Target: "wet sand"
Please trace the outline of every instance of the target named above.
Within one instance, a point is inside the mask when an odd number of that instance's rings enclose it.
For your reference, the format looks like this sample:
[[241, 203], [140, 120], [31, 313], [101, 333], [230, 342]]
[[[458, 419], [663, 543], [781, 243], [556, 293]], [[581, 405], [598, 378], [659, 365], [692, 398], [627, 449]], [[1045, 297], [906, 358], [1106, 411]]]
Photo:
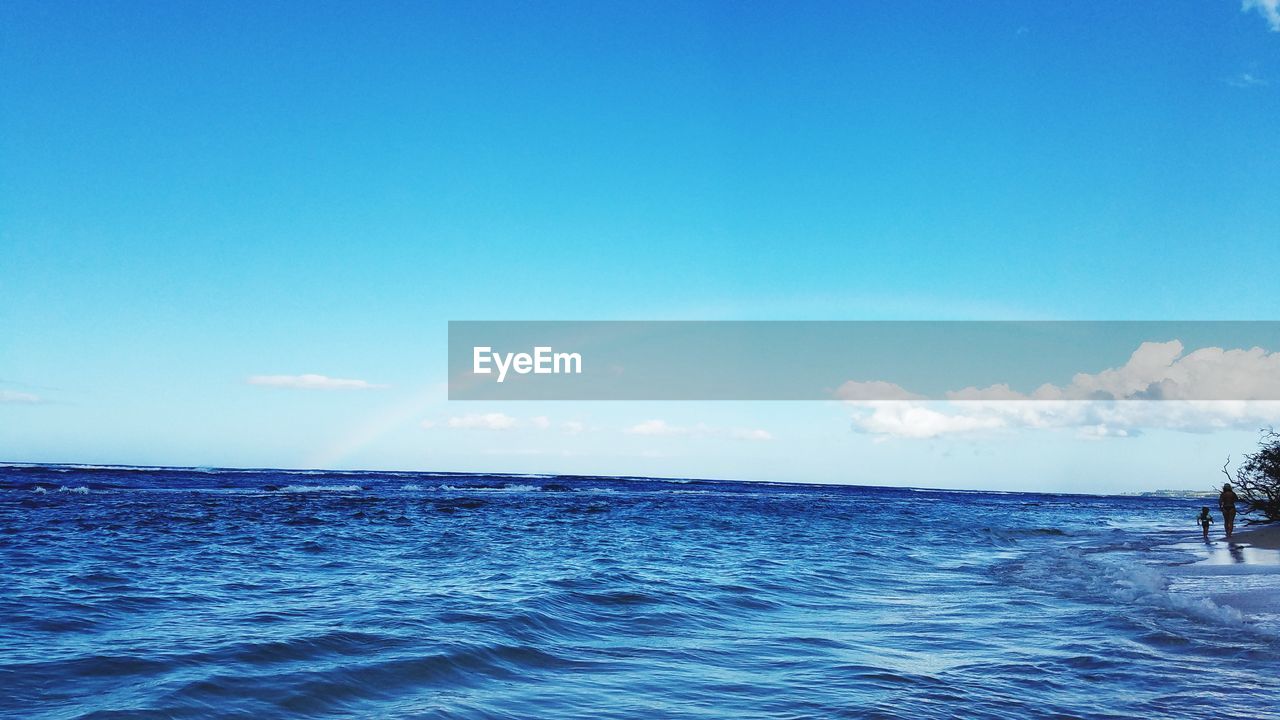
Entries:
[[1230, 541], [1237, 544], [1245, 544], [1253, 548], [1272, 550], [1280, 550], [1280, 522], [1252, 527], [1246, 526], [1242, 528], [1238, 526]]
[[1236, 530], [1230, 541], [1215, 532], [1206, 546], [1209, 556], [1198, 562], [1176, 568], [1170, 574], [1181, 581], [1199, 583], [1213, 603], [1255, 615], [1260, 614], [1280, 616], [1280, 523]]

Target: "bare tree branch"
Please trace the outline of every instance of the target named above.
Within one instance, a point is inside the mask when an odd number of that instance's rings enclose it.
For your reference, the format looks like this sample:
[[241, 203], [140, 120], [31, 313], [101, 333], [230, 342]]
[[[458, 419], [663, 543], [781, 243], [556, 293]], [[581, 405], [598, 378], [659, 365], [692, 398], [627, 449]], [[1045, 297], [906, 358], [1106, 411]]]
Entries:
[[1239, 499], [1245, 506], [1244, 513], [1259, 512], [1269, 521], [1280, 520], [1280, 435], [1273, 427], [1261, 429], [1257, 452], [1245, 455], [1233, 478], [1228, 470], [1230, 456], [1221, 470], [1234, 485], [1234, 489]]

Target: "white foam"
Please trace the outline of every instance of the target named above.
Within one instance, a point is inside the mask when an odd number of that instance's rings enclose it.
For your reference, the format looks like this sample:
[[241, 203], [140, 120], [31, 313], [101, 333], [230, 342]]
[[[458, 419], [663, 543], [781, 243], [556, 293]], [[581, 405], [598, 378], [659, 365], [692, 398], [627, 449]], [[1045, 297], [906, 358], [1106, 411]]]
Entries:
[[360, 491], [364, 488], [358, 485], [289, 485], [280, 489], [279, 492], [286, 493], [302, 493], [325, 492], [355, 492]]
[[58, 491], [60, 493], [83, 494], [89, 494], [91, 490], [86, 486], [82, 486], [71, 488], [65, 486], [61, 486]]
[[504, 485], [500, 487], [476, 487], [445, 485], [436, 486], [438, 491], [449, 492], [478, 492], [501, 493], [535, 492], [541, 490], [541, 486], [527, 485]]
[[1065, 583], [1065, 588], [1070, 594], [1116, 601], [1124, 604], [1167, 610], [1198, 620], [1274, 634], [1273, 629], [1253, 622], [1254, 618], [1231, 604], [1217, 602], [1207, 594], [1170, 588], [1169, 576], [1159, 568], [1126, 558], [1100, 558], [1095, 554], [1086, 554], [1075, 548], [1046, 553], [1042, 560], [1051, 567], [1039, 567], [1040, 563], [1033, 563], [1029, 569], [1038, 586], [1044, 586], [1043, 577], [1054, 577]]

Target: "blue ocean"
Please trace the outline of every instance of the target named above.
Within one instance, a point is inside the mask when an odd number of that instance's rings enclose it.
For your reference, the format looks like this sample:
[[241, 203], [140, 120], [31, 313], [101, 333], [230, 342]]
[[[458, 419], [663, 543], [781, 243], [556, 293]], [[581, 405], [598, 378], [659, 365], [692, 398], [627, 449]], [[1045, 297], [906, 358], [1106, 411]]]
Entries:
[[49, 466], [0, 466], [0, 716], [18, 718], [934, 718], [1120, 717], [1277, 718], [1280, 617], [1266, 599], [1280, 597], [1280, 564], [1265, 552], [1202, 542], [1193, 518], [1204, 501], [1191, 498], [1080, 496], [633, 478]]

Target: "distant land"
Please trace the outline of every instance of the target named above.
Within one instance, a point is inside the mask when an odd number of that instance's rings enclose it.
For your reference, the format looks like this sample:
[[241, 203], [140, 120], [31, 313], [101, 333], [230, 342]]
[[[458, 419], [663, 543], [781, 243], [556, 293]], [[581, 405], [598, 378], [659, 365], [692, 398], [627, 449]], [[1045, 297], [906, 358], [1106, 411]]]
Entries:
[[1217, 497], [1218, 491], [1214, 490], [1182, 490], [1163, 489], [1159, 490], [1120, 493], [1121, 496], [1154, 497], [1165, 498], [1206, 498]]

